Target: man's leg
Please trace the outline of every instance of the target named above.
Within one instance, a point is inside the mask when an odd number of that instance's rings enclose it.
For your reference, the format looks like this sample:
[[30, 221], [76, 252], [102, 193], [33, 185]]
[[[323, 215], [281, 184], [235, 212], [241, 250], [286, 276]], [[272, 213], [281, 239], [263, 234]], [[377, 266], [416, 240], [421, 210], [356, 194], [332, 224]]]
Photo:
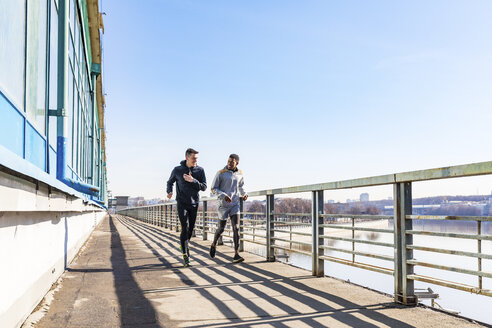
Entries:
[[210, 257], [213, 258], [215, 257], [215, 254], [217, 242], [219, 238], [224, 231], [226, 224], [227, 221], [225, 220], [220, 220], [219, 218], [218, 223], [218, 227], [214, 235], [214, 239], [210, 249]]
[[185, 208], [184, 206], [179, 203], [178, 204], [177, 206], [178, 214], [181, 226], [180, 243], [182, 253], [186, 255], [186, 242], [188, 238], [188, 216], [189, 216], [188, 212]]
[[218, 220], [218, 229], [215, 231], [214, 238], [212, 246], [216, 246], [218, 239], [224, 231], [226, 224], [227, 221], [225, 220]]
[[233, 235], [235, 254], [233, 260], [234, 263], [239, 263], [245, 260], [241, 257], [238, 252], [239, 248], [239, 243], [240, 239], [239, 232], [239, 214], [234, 214], [230, 216], [231, 220], [231, 224], [233, 229]]
[[234, 244], [235, 254], [238, 254], [239, 246], [239, 240], [240, 240], [238, 223], [239, 221], [239, 215], [235, 214], [233, 215], [231, 215], [230, 220], [231, 218], [231, 223], [233, 231], [233, 238]]
[[190, 240], [193, 234], [193, 232], [196, 220], [198, 206], [190, 206], [187, 210], [189, 214], [188, 217], [188, 224], [189, 222], [188, 229], [188, 234], [187, 239]]

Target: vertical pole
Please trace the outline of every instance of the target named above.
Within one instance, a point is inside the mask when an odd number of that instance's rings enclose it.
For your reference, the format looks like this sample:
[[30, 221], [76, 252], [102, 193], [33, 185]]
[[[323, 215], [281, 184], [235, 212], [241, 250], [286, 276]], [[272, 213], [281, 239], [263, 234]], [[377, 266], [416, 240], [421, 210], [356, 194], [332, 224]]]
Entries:
[[168, 221], [167, 223], [168, 218], [167, 213], [168, 215], [168, 205], [164, 205], [164, 228], [168, 228]]
[[[290, 241], [289, 245], [289, 249], [292, 250], [292, 226], [293, 225], [289, 224], [289, 241]], [[292, 223], [292, 219], [291, 221], [288, 223]]]
[[172, 230], [173, 228], [173, 205], [169, 205], [169, 210], [168, 214], [169, 222], [169, 229]]
[[394, 277], [395, 281], [395, 301], [407, 305], [416, 305], [417, 300], [414, 294], [414, 281], [406, 278], [408, 275], [413, 274], [413, 265], [408, 264], [407, 261], [413, 258], [413, 250], [407, 249], [407, 245], [413, 245], [413, 236], [405, 232], [412, 229], [412, 220], [407, 220], [406, 216], [412, 214], [412, 203], [411, 182], [402, 182], [394, 184], [394, 217], [395, 239], [395, 273]]
[[176, 202], [175, 217], [175, 225], [176, 223], [175, 230], [177, 232], [179, 232], [179, 217], [177, 209], [177, 204]]
[[274, 236], [274, 215], [273, 217], [274, 209], [274, 195], [267, 195], [266, 198], [266, 245], [266, 255], [267, 261], [271, 262], [275, 261], [274, 248], [273, 249], [274, 240], [272, 239]]
[[[481, 235], [482, 227], [482, 221], [477, 221], [477, 235], [479, 236]], [[477, 251], [480, 255], [482, 252], [482, 246], [481, 239], [478, 239], [477, 241], [478, 245], [477, 243], [478, 248]], [[483, 287], [482, 280], [482, 276], [478, 276], [478, 288], [481, 290]], [[478, 257], [478, 271], [482, 271], [482, 258], [480, 257]]]
[[165, 222], [164, 220], [166, 219], [164, 219], [166, 207], [165, 205], [162, 205], [161, 212], [161, 227], [164, 228], [165, 226]]
[[324, 233], [324, 228], [319, 226], [323, 223], [323, 218], [319, 215], [323, 213], [323, 207], [324, 201], [323, 197], [324, 191], [313, 191], [312, 194], [312, 256], [312, 276], [324, 276], [324, 261], [319, 257], [324, 254], [324, 250], [320, 247], [324, 242], [323, 238], [321, 237]]
[[68, 62], [69, 36], [69, 0], [58, 0], [58, 57], [57, 73], [58, 77], [57, 82], [57, 109], [58, 111], [57, 116], [57, 179], [64, 181], [67, 173], [65, 172], [67, 163], [66, 152], [68, 132], [68, 72], [69, 66]]
[[203, 201], [202, 209], [203, 211], [203, 216], [202, 223], [203, 235], [202, 233], [203, 240], [207, 240], [208, 236], [207, 229], [208, 231], [207, 216], [207, 201]]
[[239, 245], [239, 252], [243, 252], [244, 250], [244, 233], [243, 235], [244, 229], [244, 222], [243, 220], [244, 216], [243, 212], [244, 206], [244, 202], [242, 198], [241, 197], [239, 207], [240, 205], [240, 212], [238, 226], [239, 224], [239, 238], [240, 236]]
[[320, 247], [324, 245], [324, 240], [322, 236], [324, 236], [324, 227], [322, 226], [324, 223], [324, 218], [320, 215], [324, 213], [324, 190], [318, 191], [317, 211], [318, 215], [317, 219], [318, 225], [318, 266], [317, 277], [324, 277], [324, 260], [319, 257], [324, 256], [324, 249]]
[[[352, 240], [352, 251], [355, 252], [355, 241], [354, 243], [355, 235], [355, 229], [354, 231], [355, 223], [355, 218], [353, 217], [351, 218], [352, 222]], [[355, 263], [355, 255], [353, 252], [352, 257], [352, 262]]]

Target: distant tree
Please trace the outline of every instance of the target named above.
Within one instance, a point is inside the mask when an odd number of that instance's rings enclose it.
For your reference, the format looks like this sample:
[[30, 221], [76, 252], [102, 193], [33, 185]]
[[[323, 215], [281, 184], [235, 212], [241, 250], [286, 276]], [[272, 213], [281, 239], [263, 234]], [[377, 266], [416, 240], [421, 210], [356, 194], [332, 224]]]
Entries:
[[311, 200], [298, 198], [283, 198], [276, 201], [275, 206], [275, 213], [311, 213]]
[[327, 203], [325, 204], [324, 205], [324, 213], [332, 214], [336, 214], [339, 213], [338, 205], [337, 207], [335, 204]]
[[351, 206], [349, 210], [349, 214], [364, 214], [365, 212], [365, 208], [362, 204], [358, 203]]
[[381, 210], [378, 207], [374, 206], [368, 206], [366, 209], [366, 213], [370, 215], [377, 215], [381, 214]]
[[255, 200], [256, 201], [248, 202], [246, 204], [247, 212], [265, 212], [265, 206], [261, 201]]

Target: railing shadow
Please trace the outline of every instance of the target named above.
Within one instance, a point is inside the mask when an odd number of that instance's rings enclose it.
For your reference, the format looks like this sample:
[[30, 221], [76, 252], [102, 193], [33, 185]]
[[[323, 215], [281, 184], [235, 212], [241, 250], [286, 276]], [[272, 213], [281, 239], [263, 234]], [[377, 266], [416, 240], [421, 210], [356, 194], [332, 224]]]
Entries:
[[[188, 284], [213, 303], [222, 314], [230, 321], [226, 327], [239, 327], [265, 323], [279, 327], [287, 326], [288, 322], [295, 320], [311, 326], [320, 326], [316, 318], [327, 317], [352, 327], [378, 327], [369, 321], [373, 320], [394, 327], [400, 327], [409, 328], [414, 327], [401, 321], [376, 312], [381, 309], [399, 307], [392, 302], [368, 305], [361, 305], [335, 295], [317, 290], [302, 283], [298, 277], [284, 277], [275, 273], [244, 262], [239, 265], [232, 264], [225, 254], [217, 252], [216, 258], [212, 260], [215, 264], [210, 265], [201, 258], [208, 258], [208, 248], [195, 242], [191, 242], [193, 263], [199, 264], [187, 269], [206, 281], [211, 285], [199, 286], [192, 281], [188, 279]], [[159, 252], [150, 244], [152, 243], [170, 256], [175, 256], [175, 252], [170, 250], [176, 249], [179, 239], [176, 235], [131, 219], [120, 217], [119, 221], [131, 231], [157, 256]], [[207, 290], [214, 287], [219, 288], [225, 293], [255, 313], [260, 318], [244, 320], [240, 319], [228, 305], [215, 297]], [[237, 285], [239, 285], [250, 293], [289, 314], [287, 316], [272, 317], [268, 312], [237, 291]], [[313, 309], [313, 313], [304, 314], [278, 298], [268, 294], [265, 290], [286, 296], [304, 304]], [[201, 271], [204, 268], [229, 280], [232, 284], [222, 284], [209, 275]], [[204, 325], [203, 323], [195, 327], [220, 327], [224, 324], [216, 324]], [[168, 289], [160, 289], [149, 292], [165, 293]], [[262, 290], [254, 287], [258, 284], [262, 284]], [[328, 303], [337, 304], [337, 308], [328, 305]], [[319, 297], [324, 298], [327, 302], [320, 301]], [[371, 320], [364, 320], [361, 315]], [[187, 274], [183, 272], [181, 278]], [[247, 285], [244, 281], [248, 281]]]

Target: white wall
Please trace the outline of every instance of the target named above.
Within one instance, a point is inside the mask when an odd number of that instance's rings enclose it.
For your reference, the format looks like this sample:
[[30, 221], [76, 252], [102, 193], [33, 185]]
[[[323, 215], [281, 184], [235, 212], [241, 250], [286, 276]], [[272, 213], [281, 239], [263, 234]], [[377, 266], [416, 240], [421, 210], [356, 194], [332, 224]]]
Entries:
[[91, 233], [107, 213], [94, 205], [85, 204], [78, 199], [60, 192], [49, 191], [47, 186], [34, 185], [30, 182], [0, 172], [0, 327], [19, 327], [41, 300], [64, 271], [66, 266], [71, 262]]

